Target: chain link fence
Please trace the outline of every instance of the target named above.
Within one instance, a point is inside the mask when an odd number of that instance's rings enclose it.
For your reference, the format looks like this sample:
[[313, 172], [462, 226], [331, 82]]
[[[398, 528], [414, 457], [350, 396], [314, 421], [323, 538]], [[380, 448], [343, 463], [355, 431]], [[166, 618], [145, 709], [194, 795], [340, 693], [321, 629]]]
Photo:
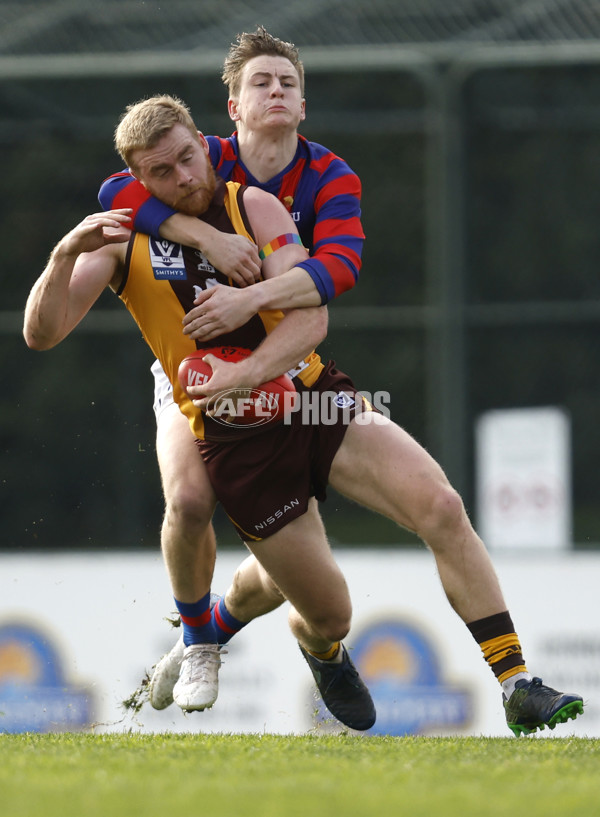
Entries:
[[[597, 207], [600, 169], [600, 47], [591, 42], [586, 48], [489, 48], [426, 53], [387, 47], [332, 53], [303, 52], [307, 73], [307, 120], [301, 132], [341, 154], [362, 177], [366, 243], [362, 277], [357, 287], [330, 307], [330, 333], [322, 349], [366, 391], [389, 390], [391, 414], [441, 461], [472, 511], [474, 505], [473, 426], [480, 413], [492, 408], [557, 404], [569, 410], [573, 431], [574, 542], [581, 548], [600, 542], [600, 508], [594, 473], [600, 450], [596, 426], [600, 403], [594, 364], [600, 350]], [[230, 133], [215, 53], [194, 61], [164, 53], [157, 63], [129, 55], [127, 68], [82, 60], [81, 71], [50, 59], [43, 70], [0, 62], [0, 133], [4, 162], [4, 213], [1, 221], [3, 300], [0, 324], [4, 385], [0, 431], [1, 505], [6, 549], [157, 547], [162, 513], [160, 482], [155, 457], [150, 356], [133, 323], [116, 297], [106, 294], [73, 336], [57, 349], [42, 355], [27, 350], [19, 333], [24, 302], [54, 243], [84, 215], [97, 209], [96, 193], [101, 180], [120, 166], [112, 147], [112, 130], [125, 104], [149, 94], [168, 91], [185, 99], [205, 133]], [[332, 493], [322, 511], [334, 543], [415, 543], [411, 536]], [[237, 542], [227, 522], [217, 513], [218, 537], [224, 546]]]

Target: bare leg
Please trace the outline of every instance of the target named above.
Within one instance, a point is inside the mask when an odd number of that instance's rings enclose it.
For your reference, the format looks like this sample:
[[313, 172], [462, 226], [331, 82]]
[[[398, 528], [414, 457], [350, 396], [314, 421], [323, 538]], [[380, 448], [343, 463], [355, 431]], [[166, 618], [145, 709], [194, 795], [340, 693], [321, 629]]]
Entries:
[[254, 556], [250, 554], [237, 569], [230, 587], [225, 594], [225, 601], [228, 611], [238, 620], [247, 623], [276, 609], [284, 603], [285, 599], [280, 590]]
[[369, 691], [361, 679], [343, 645], [338, 645], [350, 630], [352, 608], [346, 581], [332, 555], [317, 508], [317, 503], [313, 498], [305, 514], [286, 525], [284, 529], [263, 541], [249, 545], [257, 558], [292, 606], [288, 622], [300, 646], [327, 709], [345, 725], [358, 730], [367, 730], [373, 726], [376, 716], [375, 707]]
[[441, 468], [413, 438], [393, 422], [379, 418], [384, 422], [363, 424], [352, 421], [330, 470], [330, 484], [342, 494], [384, 515], [404, 527], [417, 533], [433, 552], [443, 587], [452, 606], [465, 623], [474, 621], [507, 610], [497, 577], [485, 547], [470, 523], [460, 497], [450, 485]]
[[163, 410], [159, 419], [157, 431], [157, 453], [165, 499], [165, 512], [161, 533], [161, 545], [174, 596], [181, 602], [194, 603], [210, 590], [216, 555], [216, 542], [211, 520], [216, 504], [214, 493], [188, 423], [176, 405], [172, 404]]
[[292, 603], [289, 619], [291, 629], [297, 639], [307, 650], [324, 653], [335, 642], [344, 638], [350, 629], [352, 609], [346, 582], [331, 552], [315, 500], [311, 500], [308, 511], [302, 516], [294, 520], [277, 533], [260, 542], [248, 543], [249, 547], [282, 595]]

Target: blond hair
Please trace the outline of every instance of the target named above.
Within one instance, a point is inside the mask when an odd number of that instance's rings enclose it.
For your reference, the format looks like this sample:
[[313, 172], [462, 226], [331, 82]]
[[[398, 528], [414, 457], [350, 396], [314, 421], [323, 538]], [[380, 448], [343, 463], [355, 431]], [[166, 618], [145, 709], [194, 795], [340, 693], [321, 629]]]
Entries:
[[247, 62], [257, 56], [279, 56], [288, 59], [297, 71], [299, 78], [302, 96], [304, 96], [304, 68], [299, 56], [298, 48], [292, 43], [283, 41], [269, 34], [263, 26], [258, 26], [256, 31], [252, 33], [244, 33], [237, 35], [236, 42], [232, 44], [224, 63], [222, 79], [229, 91], [229, 96], [234, 99], [238, 97], [240, 89], [242, 71]]
[[157, 95], [128, 105], [120, 120], [115, 132], [114, 141], [116, 149], [128, 167], [132, 166], [131, 158], [134, 152], [138, 150], [145, 150], [153, 148], [163, 136], [169, 132], [177, 124], [183, 124], [197, 140], [198, 130], [194, 123], [189, 109], [183, 101], [170, 95]]

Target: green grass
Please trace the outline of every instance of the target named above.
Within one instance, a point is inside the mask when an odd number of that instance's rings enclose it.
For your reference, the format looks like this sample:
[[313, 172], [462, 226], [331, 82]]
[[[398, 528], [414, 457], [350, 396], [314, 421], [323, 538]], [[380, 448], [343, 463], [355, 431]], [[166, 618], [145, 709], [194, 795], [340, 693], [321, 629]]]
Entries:
[[0, 735], [0, 817], [146, 817], [180, 815], [197, 817], [357, 817], [408, 815], [415, 817], [515, 816], [590, 815], [598, 813], [600, 798], [600, 740], [576, 738], [415, 738], [323, 736], [133, 734], [99, 735]]

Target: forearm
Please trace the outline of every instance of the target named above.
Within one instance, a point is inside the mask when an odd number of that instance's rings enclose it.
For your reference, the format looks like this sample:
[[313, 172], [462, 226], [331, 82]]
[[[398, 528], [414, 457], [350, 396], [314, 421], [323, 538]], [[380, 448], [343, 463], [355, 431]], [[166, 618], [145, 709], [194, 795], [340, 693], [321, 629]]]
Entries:
[[292, 310], [284, 318], [256, 349], [251, 356], [237, 365], [244, 367], [249, 386], [256, 387], [296, 367], [308, 355], [313, 351], [326, 336], [327, 332], [328, 313], [326, 307]]
[[42, 350], [51, 348], [59, 343], [79, 322], [106, 286], [119, 284], [118, 268], [125, 251], [125, 243], [130, 237], [130, 230], [122, 226], [130, 219], [130, 211], [126, 209], [88, 215], [56, 245], [45, 269], [32, 288], [25, 309], [23, 334], [27, 345], [34, 349]]
[[211, 248], [213, 236], [217, 230], [205, 222], [192, 216], [176, 213], [161, 223], [159, 230], [160, 236], [170, 241], [200, 250], [205, 252]]
[[65, 251], [61, 241], [53, 251], [46, 268], [31, 290], [25, 308], [23, 334], [27, 344], [31, 349], [42, 350], [49, 349], [58, 344], [65, 335], [64, 329], [67, 318], [69, 285], [77, 256]]
[[298, 267], [294, 267], [288, 271], [280, 275], [258, 283], [244, 290], [244, 296], [248, 298], [255, 313], [272, 309], [303, 309], [311, 307], [321, 307], [321, 298], [313, 281], [306, 271]]
[[242, 288], [259, 280], [261, 270], [257, 246], [245, 236], [221, 232], [202, 220], [188, 215], [178, 213], [165, 220], [160, 227], [160, 235], [170, 241], [197, 249], [215, 268], [230, 278]]

